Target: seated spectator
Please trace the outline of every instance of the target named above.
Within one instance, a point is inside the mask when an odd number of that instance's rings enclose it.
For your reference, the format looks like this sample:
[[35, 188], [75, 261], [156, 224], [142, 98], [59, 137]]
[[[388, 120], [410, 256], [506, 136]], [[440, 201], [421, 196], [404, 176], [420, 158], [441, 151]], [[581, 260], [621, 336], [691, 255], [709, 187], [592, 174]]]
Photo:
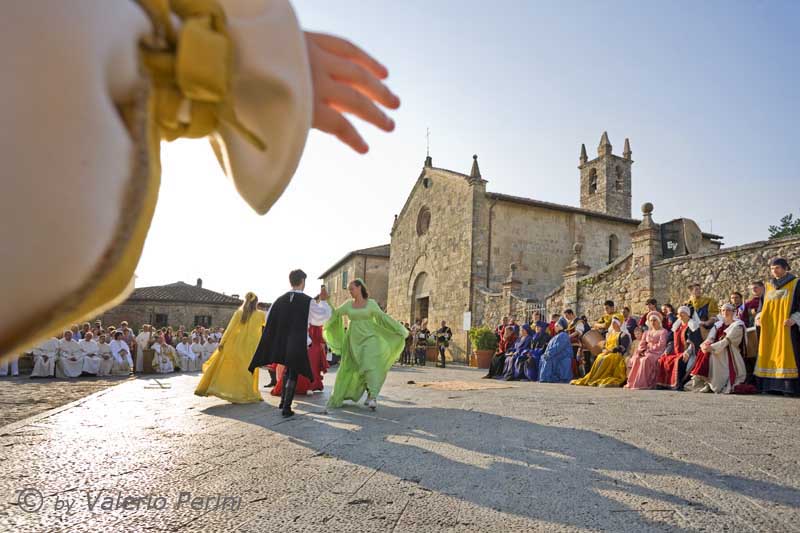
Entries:
[[747, 328], [747, 312], [744, 305], [743, 296], [740, 292], [735, 291], [730, 294], [729, 303], [734, 306], [735, 310], [735, 318], [743, 323]]
[[115, 331], [114, 335], [114, 339], [110, 344], [110, 348], [112, 355], [114, 361], [112, 365], [112, 375], [126, 375], [133, 372], [133, 362], [130, 348], [125, 340], [125, 334], [121, 331]]
[[659, 358], [659, 371], [657, 381], [659, 387], [674, 390], [682, 390], [685, 383], [689, 378], [689, 373], [694, 366], [699, 347], [703, 340], [698, 319], [692, 317], [692, 309], [688, 306], [681, 306], [678, 310], [678, 317], [672, 327], [672, 338], [668, 343], [665, 354]]
[[689, 284], [690, 298], [684, 305], [688, 306], [692, 311], [692, 317], [696, 313], [703, 327], [710, 328], [715, 324], [719, 310], [718, 306], [712, 298], [702, 295], [702, 286], [698, 283]]
[[746, 329], [744, 323], [736, 317], [736, 309], [733, 304], [728, 303], [723, 305], [723, 318], [713, 326], [705, 341], [701, 344], [696, 363], [692, 373], [691, 381], [684, 386], [686, 391], [701, 392], [731, 393], [737, 385], [744, 383], [747, 374], [742, 354]]
[[58, 359], [56, 363], [56, 377], [63, 378], [72, 378], [79, 377], [83, 370], [83, 356], [78, 342], [73, 339], [73, 332], [70, 330], [66, 330], [63, 337], [59, 342], [58, 355]]
[[34, 365], [30, 378], [49, 377], [54, 377], [55, 373], [55, 365], [58, 354], [59, 338], [53, 337], [38, 345], [33, 349]]
[[670, 304], [665, 304], [661, 306], [661, 312], [664, 317], [665, 321], [664, 328], [671, 332], [673, 325], [677, 319], [674, 307]]
[[615, 387], [620, 387], [624, 385], [627, 377], [625, 360], [624, 356], [631, 342], [630, 336], [624, 328], [624, 316], [616, 315], [612, 317], [611, 326], [607, 334], [604, 349], [595, 359], [589, 372], [581, 378], [572, 380], [570, 384], [582, 386]]
[[664, 354], [668, 343], [668, 330], [663, 328], [663, 316], [657, 311], [652, 311], [647, 315], [648, 329], [644, 333], [635, 353], [631, 359], [631, 368], [625, 388], [630, 390], [649, 389], [656, 389], [659, 367], [658, 362], [660, 357]]
[[551, 315], [550, 320], [547, 327], [547, 331], [548, 335], [552, 338], [556, 334], [556, 330], [555, 326], [561, 315], [555, 313]]
[[531, 342], [531, 349], [526, 359], [520, 361], [519, 365], [521, 368], [517, 369], [517, 375], [520, 375], [520, 379], [526, 379], [530, 381], [538, 381], [539, 377], [539, 369], [541, 357], [544, 352], [551, 337], [547, 334], [547, 323], [540, 321], [534, 325], [534, 331]]
[[98, 352], [99, 348], [97, 343], [94, 339], [92, 331], [86, 330], [84, 333], [84, 338], [78, 342], [82, 356], [83, 362], [83, 373], [95, 376], [98, 374], [101, 360]]
[[613, 315], [615, 314], [615, 303], [611, 300], [606, 300], [604, 303], [604, 313], [601, 318], [592, 325], [592, 329], [597, 330], [604, 334], [610, 327]]
[[105, 332], [102, 325], [102, 321], [100, 320], [96, 320], [92, 329], [93, 334], [95, 338], [99, 341], [100, 335], [105, 333]]
[[566, 331], [568, 324], [566, 319], [562, 317], [557, 321], [555, 328], [557, 334], [551, 338], [541, 358], [540, 365], [539, 382], [568, 383], [573, 378], [572, 369], [572, 365], [573, 353], [569, 337]]
[[100, 364], [98, 369], [97, 376], [107, 376], [111, 375], [114, 361], [112, 353], [105, 334], [99, 334], [98, 349], [97, 353], [100, 359]]
[[637, 325], [631, 333], [631, 343], [629, 348], [627, 349], [625, 357], [626, 371], [626, 375], [630, 373], [631, 368], [632, 364], [632, 355], [636, 353], [639, 345], [644, 335], [644, 330]]
[[155, 339], [152, 328], [149, 324], [143, 324], [139, 333], [135, 338], [133, 345], [130, 345], [131, 350], [135, 357], [135, 372], [143, 372], [144, 368], [144, 351], [150, 349]]
[[[646, 300], [645, 306], [646, 307], [644, 312], [639, 319], [637, 324], [643, 331], [647, 330], [648, 326], [647, 322], [649, 313], [656, 311], [659, 311], [658, 306], [657, 300], [654, 298], [650, 298]], [[633, 332], [633, 327], [628, 330]]]
[[154, 354], [152, 368], [157, 373], [170, 373], [175, 371], [175, 363], [177, 360], [177, 355], [174, 348], [167, 344], [164, 336], [158, 335], [155, 343], [152, 347]]
[[19, 376], [19, 370], [18, 365], [19, 355], [12, 355], [4, 360], [0, 361], [0, 377], [4, 377], [9, 375], [9, 368], [10, 366], [12, 378]]
[[630, 332], [637, 326], [637, 322], [635, 318], [631, 316], [631, 311], [628, 306], [624, 306], [622, 312], [624, 329], [629, 332]]
[[211, 357], [217, 348], [218, 345], [212, 332], [208, 337], [203, 345], [203, 363], [207, 362]]
[[192, 340], [191, 349], [195, 356], [194, 362], [194, 366], [193, 370], [197, 371], [201, 369], [203, 361], [202, 335], [196, 335], [198, 336], [193, 336]]
[[763, 281], [757, 280], [752, 282], [750, 287], [752, 296], [744, 305], [747, 319], [745, 323], [747, 327], [753, 327], [755, 324], [755, 317], [762, 309], [765, 290], [765, 286]]
[[498, 377], [502, 375], [506, 357], [506, 352], [512, 349], [517, 339], [515, 330], [511, 327], [505, 327], [503, 331], [503, 336], [498, 344], [497, 350], [491, 361], [488, 373], [483, 377], [484, 379]]
[[166, 343], [174, 347], [175, 346], [174, 337], [173, 331], [171, 327], [167, 327], [165, 331], [163, 331], [163, 334], [165, 338]]
[[195, 371], [195, 359], [196, 357], [193, 351], [188, 334], [184, 334], [182, 340], [176, 348], [177, 352], [181, 371]]
[[506, 352], [506, 358], [504, 367], [501, 374], [494, 376], [499, 379], [512, 380], [521, 379], [521, 373], [516, 372], [518, 363], [528, 357], [531, 347], [531, 342], [533, 338], [533, 331], [528, 324], [524, 324], [520, 329], [519, 337], [512, 348]]

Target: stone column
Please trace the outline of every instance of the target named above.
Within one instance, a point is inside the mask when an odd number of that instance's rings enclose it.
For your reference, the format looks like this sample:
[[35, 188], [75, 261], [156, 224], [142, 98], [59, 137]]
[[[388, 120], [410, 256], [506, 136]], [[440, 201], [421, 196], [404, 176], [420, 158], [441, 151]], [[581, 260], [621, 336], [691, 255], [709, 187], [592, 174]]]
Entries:
[[[586, 275], [590, 271], [590, 267], [584, 264], [581, 259], [581, 254], [583, 245], [579, 242], [573, 244], [573, 259], [566, 267], [563, 271], [564, 290], [563, 297], [563, 308], [572, 308], [580, 317], [580, 297], [577, 283], [579, 278]], [[560, 309], [554, 310], [548, 309], [548, 313], [560, 313], [564, 310]]]
[[653, 204], [648, 202], [642, 205], [642, 221], [635, 231], [631, 234], [632, 249], [633, 255], [632, 260], [631, 285], [629, 291], [631, 303], [635, 305], [643, 304], [645, 300], [655, 295], [653, 268], [654, 264], [662, 258], [661, 235], [660, 226], [652, 221]]
[[505, 281], [503, 282], [502, 287], [503, 302], [505, 309], [504, 314], [509, 316], [513, 315], [513, 307], [512, 294], [515, 292], [519, 292], [522, 286], [522, 282], [516, 276], [517, 265], [515, 263], [511, 263], [509, 267], [509, 273]]

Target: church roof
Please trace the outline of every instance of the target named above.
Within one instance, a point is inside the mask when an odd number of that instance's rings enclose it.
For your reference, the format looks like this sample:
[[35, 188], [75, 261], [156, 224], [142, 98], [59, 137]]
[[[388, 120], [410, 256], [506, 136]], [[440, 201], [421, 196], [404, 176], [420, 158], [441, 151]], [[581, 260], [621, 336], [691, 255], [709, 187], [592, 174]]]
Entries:
[[351, 251], [330, 267], [325, 272], [320, 275], [318, 279], [322, 279], [338, 268], [343, 264], [355, 256], [380, 257], [390, 258], [390, 244], [385, 244], [377, 246], [355, 250]]
[[182, 282], [177, 282], [165, 285], [136, 288], [128, 299], [127, 302], [151, 302], [155, 301], [165, 303], [189, 303], [240, 306], [243, 301], [238, 298], [206, 289], [196, 285], [192, 285]]

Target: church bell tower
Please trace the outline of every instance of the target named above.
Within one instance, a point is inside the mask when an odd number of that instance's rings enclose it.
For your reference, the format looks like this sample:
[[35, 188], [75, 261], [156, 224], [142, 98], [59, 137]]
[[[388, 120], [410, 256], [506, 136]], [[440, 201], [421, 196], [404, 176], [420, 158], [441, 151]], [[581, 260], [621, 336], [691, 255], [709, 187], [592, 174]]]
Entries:
[[578, 167], [580, 171], [580, 205], [584, 209], [630, 219], [632, 215], [631, 208], [631, 178], [632, 154], [629, 141], [626, 137], [622, 157], [612, 154], [612, 146], [608, 137], [607, 132], [603, 132], [598, 149], [598, 157], [588, 161], [585, 145], [581, 145], [580, 163]]

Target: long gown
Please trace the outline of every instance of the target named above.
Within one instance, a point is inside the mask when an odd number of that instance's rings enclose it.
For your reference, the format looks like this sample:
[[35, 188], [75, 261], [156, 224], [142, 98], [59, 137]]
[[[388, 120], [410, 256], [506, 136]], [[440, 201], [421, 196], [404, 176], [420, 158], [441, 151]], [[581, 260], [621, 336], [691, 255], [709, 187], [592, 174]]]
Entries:
[[611, 329], [607, 334], [604, 349], [595, 359], [589, 373], [582, 377], [571, 381], [571, 385], [607, 387], [621, 387], [627, 379], [626, 362], [624, 356], [627, 346], [624, 345], [629, 341], [629, 337]]
[[[679, 321], [673, 324], [673, 341], [669, 343], [664, 355], [659, 358], [658, 365], [657, 386], [674, 390], [682, 390], [688, 373], [692, 370], [696, 359], [696, 348], [702, 340], [699, 329], [692, 330], [690, 324]], [[687, 361], [683, 360], [683, 355], [687, 353]]]
[[540, 367], [539, 382], [569, 383], [573, 377], [572, 365], [573, 353], [572, 346], [568, 335], [565, 331], [561, 331], [549, 341], [547, 348], [541, 358]]
[[[305, 394], [309, 391], [322, 391], [324, 388], [322, 373], [327, 371], [328, 367], [324, 346], [323, 330], [322, 326], [309, 325], [308, 332], [311, 341], [311, 345], [308, 349], [309, 362], [314, 379], [311, 381], [305, 376], [299, 375], [297, 379], [295, 394], [301, 395]], [[269, 393], [274, 396], [281, 396], [283, 387], [283, 382], [285, 371], [285, 366], [281, 365], [277, 365], [277, 382]]]
[[261, 337], [266, 315], [262, 310], [255, 310], [244, 325], [241, 321], [242, 311], [241, 307], [235, 312], [228, 325], [219, 345], [210, 358], [203, 366], [203, 374], [194, 393], [199, 396], [214, 396], [233, 403], [250, 403], [263, 401], [258, 389], [259, 373], [257, 367], [251, 375], [248, 367]]
[[652, 389], [656, 388], [658, 378], [659, 366], [659, 359], [664, 353], [667, 347], [668, 337], [667, 329], [659, 328], [658, 330], [650, 329], [644, 333], [643, 337], [635, 353], [631, 359], [632, 365], [625, 388], [630, 390], [647, 389]]
[[[331, 317], [324, 327], [324, 338], [334, 352], [341, 355], [334, 388], [328, 403], [328, 407], [340, 407], [345, 400], [359, 401], [366, 390], [374, 399], [378, 396], [389, 370], [402, 352], [408, 332], [404, 326], [384, 313], [373, 299], [369, 299], [364, 308], [354, 308], [352, 300], [345, 303], [334, 311]], [[349, 327], [345, 329], [343, 321], [344, 316], [350, 319]]]

